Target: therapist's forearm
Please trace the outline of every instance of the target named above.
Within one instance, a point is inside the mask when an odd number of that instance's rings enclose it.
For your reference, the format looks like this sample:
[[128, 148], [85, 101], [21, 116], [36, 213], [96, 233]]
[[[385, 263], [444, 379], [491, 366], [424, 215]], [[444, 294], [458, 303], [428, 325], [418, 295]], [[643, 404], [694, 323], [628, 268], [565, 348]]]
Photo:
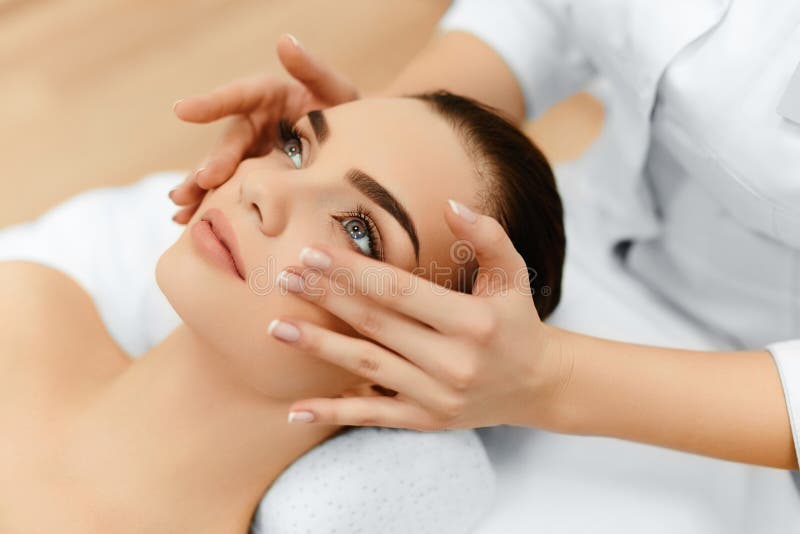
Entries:
[[525, 104], [523, 95], [518, 82], [508, 66], [494, 50], [478, 38], [463, 32], [449, 32], [433, 39], [389, 85], [380, 92], [381, 95], [404, 95], [442, 89], [478, 100], [501, 110], [513, 122], [519, 124], [525, 119]]
[[733, 461], [787, 469], [797, 469], [798, 465], [780, 378], [771, 356], [767, 351], [709, 352], [667, 349], [604, 340], [559, 330], [560, 349], [571, 366], [554, 407], [557, 430], [568, 433], [606, 436], [647, 443]]

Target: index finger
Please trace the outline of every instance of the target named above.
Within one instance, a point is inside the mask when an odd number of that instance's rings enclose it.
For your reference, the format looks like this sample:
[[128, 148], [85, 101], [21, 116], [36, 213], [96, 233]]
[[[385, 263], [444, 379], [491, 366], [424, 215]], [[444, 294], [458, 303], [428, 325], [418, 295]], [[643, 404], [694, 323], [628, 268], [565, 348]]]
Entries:
[[441, 285], [421, 277], [419, 272], [412, 273], [384, 262], [377, 261], [351, 250], [315, 244], [311, 247], [302, 248], [299, 259], [304, 265], [318, 269], [328, 277], [333, 290], [354, 295], [360, 294], [386, 307], [418, 320], [443, 333], [461, 333], [465, 330], [464, 319], [475, 304], [470, 295], [454, 291], [447, 284]]
[[208, 94], [194, 96], [178, 101], [174, 106], [173, 110], [180, 119], [188, 122], [201, 123], [211, 122], [230, 115], [243, 114], [248, 114], [262, 108], [268, 107], [272, 101], [286, 96], [278, 93], [286, 90], [272, 75], [259, 75], [235, 80], [215, 89]]

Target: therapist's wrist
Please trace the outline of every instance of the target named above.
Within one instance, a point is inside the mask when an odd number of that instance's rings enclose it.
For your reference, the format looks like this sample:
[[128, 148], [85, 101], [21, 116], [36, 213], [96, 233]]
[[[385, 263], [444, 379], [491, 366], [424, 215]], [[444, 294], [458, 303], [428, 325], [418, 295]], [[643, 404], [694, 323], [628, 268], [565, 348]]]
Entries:
[[569, 405], [565, 397], [573, 378], [575, 362], [574, 333], [542, 323], [540, 333], [540, 342], [533, 345], [533, 352], [530, 356], [534, 364], [529, 370], [527, 379], [529, 399], [520, 405], [523, 411], [513, 424], [537, 428], [557, 432], [564, 432], [571, 427]]

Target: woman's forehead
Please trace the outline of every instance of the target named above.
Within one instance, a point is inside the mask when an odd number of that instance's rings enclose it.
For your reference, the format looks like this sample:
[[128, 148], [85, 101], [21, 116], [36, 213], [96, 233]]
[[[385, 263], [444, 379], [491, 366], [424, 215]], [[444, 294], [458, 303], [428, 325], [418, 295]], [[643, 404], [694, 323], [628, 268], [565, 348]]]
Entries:
[[421, 185], [426, 187], [429, 194], [440, 193], [445, 194], [468, 189], [470, 184], [469, 175], [474, 172], [474, 165], [465, 150], [460, 138], [449, 123], [424, 102], [411, 98], [378, 98], [360, 100], [338, 106], [324, 111], [328, 127], [324, 150], [330, 147], [331, 156], [347, 159], [352, 165], [358, 165], [377, 179], [392, 183], [403, 189]]

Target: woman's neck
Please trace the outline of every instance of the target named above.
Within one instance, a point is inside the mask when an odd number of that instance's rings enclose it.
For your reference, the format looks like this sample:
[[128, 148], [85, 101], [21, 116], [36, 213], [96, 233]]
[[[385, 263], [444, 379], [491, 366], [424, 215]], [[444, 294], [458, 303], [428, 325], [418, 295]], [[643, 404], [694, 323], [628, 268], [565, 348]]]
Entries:
[[316, 425], [289, 425], [286, 420], [290, 402], [274, 400], [248, 386], [226, 366], [226, 358], [212, 349], [189, 328], [182, 324], [167, 339], [130, 365], [105, 388], [78, 419], [66, 457], [70, 476], [90, 492], [89, 497], [108, 520], [116, 522], [115, 531], [122, 532], [125, 525], [135, 525], [133, 531], [246, 532], [251, 514], [268, 485], [295, 459], [334, 433], [337, 427]]

